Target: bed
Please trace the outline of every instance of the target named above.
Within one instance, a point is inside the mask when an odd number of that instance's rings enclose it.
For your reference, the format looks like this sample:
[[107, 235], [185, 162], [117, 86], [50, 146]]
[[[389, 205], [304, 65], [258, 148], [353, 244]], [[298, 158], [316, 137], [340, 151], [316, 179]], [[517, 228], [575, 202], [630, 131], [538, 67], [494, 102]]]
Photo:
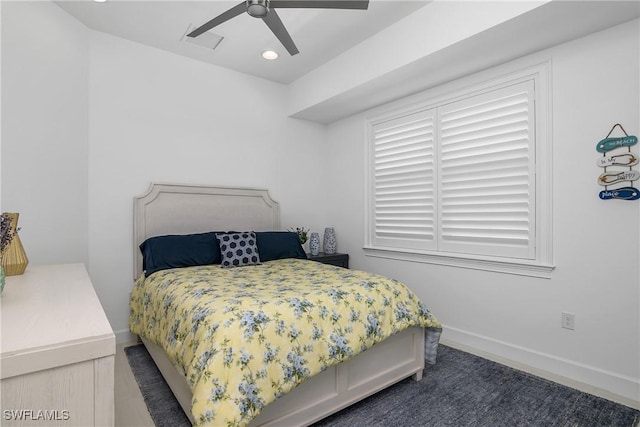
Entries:
[[[390, 279], [307, 260], [295, 248], [289, 252], [266, 246], [267, 237], [278, 244], [292, 233], [280, 233], [280, 206], [262, 189], [163, 184], [152, 184], [146, 193], [134, 199], [134, 290], [132, 294], [130, 328], [142, 340], [191, 422], [200, 425], [300, 426], [311, 424], [409, 376], [421, 380], [425, 361], [434, 363], [441, 325], [407, 287]], [[213, 232], [218, 240], [245, 237], [252, 243], [257, 237], [262, 246], [249, 246], [266, 257], [260, 262], [244, 267], [226, 268], [197, 261], [178, 268], [163, 268], [149, 274], [149, 260], [138, 247], [159, 237], [210, 239]], [[397, 318], [392, 326], [364, 314], [377, 298], [388, 308], [374, 308], [376, 313]], [[224, 336], [215, 346], [209, 343], [209, 337]], [[224, 316], [213, 320], [205, 319], [204, 314]], [[280, 301], [266, 297], [281, 292]], [[211, 300], [224, 301], [223, 306], [213, 306]], [[325, 354], [316, 356], [316, 348], [325, 350]], [[327, 321], [311, 318], [313, 312]]]

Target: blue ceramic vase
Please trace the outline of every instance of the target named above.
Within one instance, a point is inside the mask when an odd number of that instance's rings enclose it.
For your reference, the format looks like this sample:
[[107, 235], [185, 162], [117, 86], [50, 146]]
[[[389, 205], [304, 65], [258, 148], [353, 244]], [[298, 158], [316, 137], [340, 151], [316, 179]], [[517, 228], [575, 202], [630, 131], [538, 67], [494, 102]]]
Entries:
[[310, 252], [312, 256], [316, 256], [319, 254], [320, 248], [320, 242], [319, 233], [315, 232], [312, 232], [310, 236], [309, 244], [310, 250]]
[[323, 247], [325, 254], [335, 254], [337, 250], [337, 244], [336, 239], [335, 232], [333, 227], [327, 227], [324, 232]]

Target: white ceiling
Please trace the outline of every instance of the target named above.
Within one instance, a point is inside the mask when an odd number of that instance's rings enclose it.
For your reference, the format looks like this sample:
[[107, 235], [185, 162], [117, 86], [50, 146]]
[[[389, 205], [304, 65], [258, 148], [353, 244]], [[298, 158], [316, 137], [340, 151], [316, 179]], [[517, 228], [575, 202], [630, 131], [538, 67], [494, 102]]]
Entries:
[[[105, 3], [97, 3], [91, 0], [77, 1], [63, 1], [55, 1], [59, 6], [91, 29], [103, 32], [188, 57], [277, 82], [288, 84], [427, 4], [431, 0], [370, 0], [369, 10], [277, 9], [278, 13], [300, 51], [298, 55], [290, 56], [263, 22], [246, 14], [242, 14], [216, 27], [209, 32], [225, 37], [215, 50], [183, 42], [188, 29], [199, 26], [234, 6], [241, 1], [212, 0], [202, 1], [109, 0]], [[261, 52], [268, 49], [278, 51], [281, 57], [275, 61], [267, 61], [261, 58]]]

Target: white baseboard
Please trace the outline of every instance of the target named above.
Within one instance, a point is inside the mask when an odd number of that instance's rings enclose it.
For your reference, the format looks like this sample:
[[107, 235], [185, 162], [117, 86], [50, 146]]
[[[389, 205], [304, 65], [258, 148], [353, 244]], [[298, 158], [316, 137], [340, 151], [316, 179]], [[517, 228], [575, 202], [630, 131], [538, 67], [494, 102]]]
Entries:
[[139, 341], [139, 340], [138, 336], [133, 334], [127, 329], [123, 330], [117, 331], [114, 332], [116, 339], [116, 344], [127, 343], [134, 343]]
[[613, 401], [635, 409], [640, 409], [640, 379], [622, 375], [616, 373], [555, 356], [469, 332], [444, 325], [441, 343], [546, 379], [591, 394]]

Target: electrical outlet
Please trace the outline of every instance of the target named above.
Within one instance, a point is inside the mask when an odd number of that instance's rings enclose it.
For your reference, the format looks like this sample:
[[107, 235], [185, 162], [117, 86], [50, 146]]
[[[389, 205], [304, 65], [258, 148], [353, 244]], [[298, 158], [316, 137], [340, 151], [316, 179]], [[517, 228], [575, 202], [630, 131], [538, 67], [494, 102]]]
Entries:
[[573, 313], [564, 312], [562, 313], [561, 322], [561, 327], [566, 329], [573, 330], [575, 329], [575, 314]]

